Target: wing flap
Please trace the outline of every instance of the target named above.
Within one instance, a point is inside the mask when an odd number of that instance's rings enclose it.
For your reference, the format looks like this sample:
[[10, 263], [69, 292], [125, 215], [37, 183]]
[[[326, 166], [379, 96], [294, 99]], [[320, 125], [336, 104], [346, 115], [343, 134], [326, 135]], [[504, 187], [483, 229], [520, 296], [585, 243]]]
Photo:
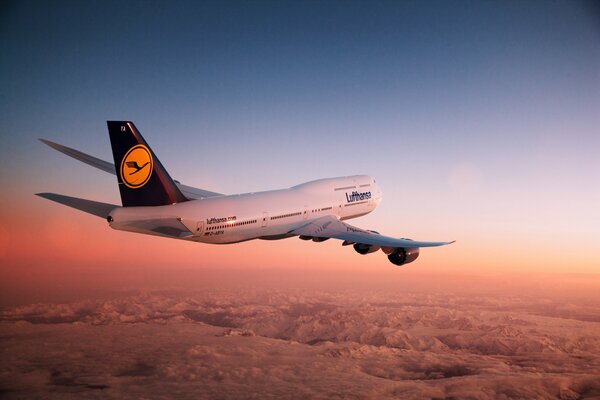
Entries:
[[333, 238], [341, 240], [348, 244], [357, 243], [385, 247], [399, 247], [403, 248], [432, 247], [441, 246], [453, 243], [454, 242], [433, 242], [415, 241], [408, 239], [403, 239], [390, 237], [352, 226], [343, 222], [332, 216], [325, 216], [310, 222], [290, 232], [293, 234], [321, 238]]

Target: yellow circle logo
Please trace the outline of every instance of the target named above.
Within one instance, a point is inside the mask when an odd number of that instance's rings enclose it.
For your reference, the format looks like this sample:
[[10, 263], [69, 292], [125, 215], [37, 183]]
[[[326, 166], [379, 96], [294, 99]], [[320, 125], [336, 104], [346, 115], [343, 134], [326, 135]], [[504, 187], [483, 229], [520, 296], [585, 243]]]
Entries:
[[120, 168], [120, 174], [122, 182], [129, 188], [136, 189], [145, 185], [149, 180], [152, 174], [153, 168], [153, 161], [152, 156], [149, 150], [146, 146], [140, 144], [131, 148], [125, 155], [122, 160]]

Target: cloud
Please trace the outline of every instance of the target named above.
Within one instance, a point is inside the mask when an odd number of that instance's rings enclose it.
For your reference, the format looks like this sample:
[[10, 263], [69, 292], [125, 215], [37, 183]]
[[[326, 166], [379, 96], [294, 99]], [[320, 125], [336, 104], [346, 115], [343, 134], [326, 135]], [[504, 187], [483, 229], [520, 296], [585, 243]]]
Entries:
[[52, 387], [52, 393], [98, 392], [115, 397], [163, 396], [189, 398], [334, 398], [352, 394], [358, 398], [501, 398], [574, 398], [600, 395], [600, 360], [596, 357], [600, 350], [599, 304], [578, 304], [546, 299], [496, 295], [472, 297], [453, 294], [371, 293], [248, 290], [234, 293], [216, 290], [209, 293], [178, 292], [142, 294], [103, 301], [85, 301], [66, 304], [38, 304], [4, 309], [0, 315], [4, 358], [0, 361], [0, 390], [9, 397], [43, 397]]

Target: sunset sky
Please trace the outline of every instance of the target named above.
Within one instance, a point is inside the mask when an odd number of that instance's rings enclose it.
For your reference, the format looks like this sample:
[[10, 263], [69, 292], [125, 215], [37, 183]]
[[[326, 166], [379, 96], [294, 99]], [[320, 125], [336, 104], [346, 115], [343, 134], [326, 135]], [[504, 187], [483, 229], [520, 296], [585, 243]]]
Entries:
[[52, 192], [120, 204], [115, 177], [67, 158], [36, 140], [43, 137], [111, 161], [106, 120], [133, 120], [171, 175], [186, 184], [229, 194], [280, 188], [323, 177], [362, 174], [375, 176], [383, 191], [383, 201], [375, 212], [352, 223], [390, 235], [425, 240], [458, 240], [450, 246], [422, 251], [420, 259], [404, 268], [430, 274], [535, 272], [596, 274], [600, 271], [600, 9], [591, 2], [564, 1], [266, 2], [54, 2], [8, 1], [0, 5], [0, 185], [0, 272], [5, 289], [18, 287], [29, 280], [54, 282], [65, 275], [76, 281], [106, 274], [117, 278], [124, 271], [157, 271], [158, 276], [182, 269], [225, 268], [280, 268], [382, 272], [395, 269], [381, 252], [362, 257], [334, 240], [319, 244], [290, 239], [278, 242], [253, 241], [229, 246], [212, 246], [112, 231], [105, 221], [33, 196], [38, 192]]

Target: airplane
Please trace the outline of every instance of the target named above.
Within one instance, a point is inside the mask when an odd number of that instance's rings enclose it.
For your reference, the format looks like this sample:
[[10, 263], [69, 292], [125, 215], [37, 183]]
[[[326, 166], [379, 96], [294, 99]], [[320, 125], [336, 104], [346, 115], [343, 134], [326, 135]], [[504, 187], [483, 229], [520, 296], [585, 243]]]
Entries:
[[114, 159], [114, 164], [48, 140], [40, 139], [43, 143], [77, 160], [117, 176], [122, 206], [51, 193], [36, 193], [42, 197], [105, 219], [113, 229], [209, 244], [228, 244], [256, 239], [275, 240], [293, 237], [320, 243], [331, 238], [341, 240], [343, 246], [352, 246], [362, 256], [382, 249], [392, 264], [399, 266], [415, 261], [419, 255], [419, 248], [448, 245], [455, 242], [427, 242], [384, 236], [375, 231], [358, 228], [343, 221], [369, 214], [378, 206], [382, 198], [381, 190], [374, 179], [366, 175], [359, 175], [315, 180], [284, 189], [252, 193], [227, 195], [185, 185], [172, 179], [132, 121], [107, 121], [108, 130]]

